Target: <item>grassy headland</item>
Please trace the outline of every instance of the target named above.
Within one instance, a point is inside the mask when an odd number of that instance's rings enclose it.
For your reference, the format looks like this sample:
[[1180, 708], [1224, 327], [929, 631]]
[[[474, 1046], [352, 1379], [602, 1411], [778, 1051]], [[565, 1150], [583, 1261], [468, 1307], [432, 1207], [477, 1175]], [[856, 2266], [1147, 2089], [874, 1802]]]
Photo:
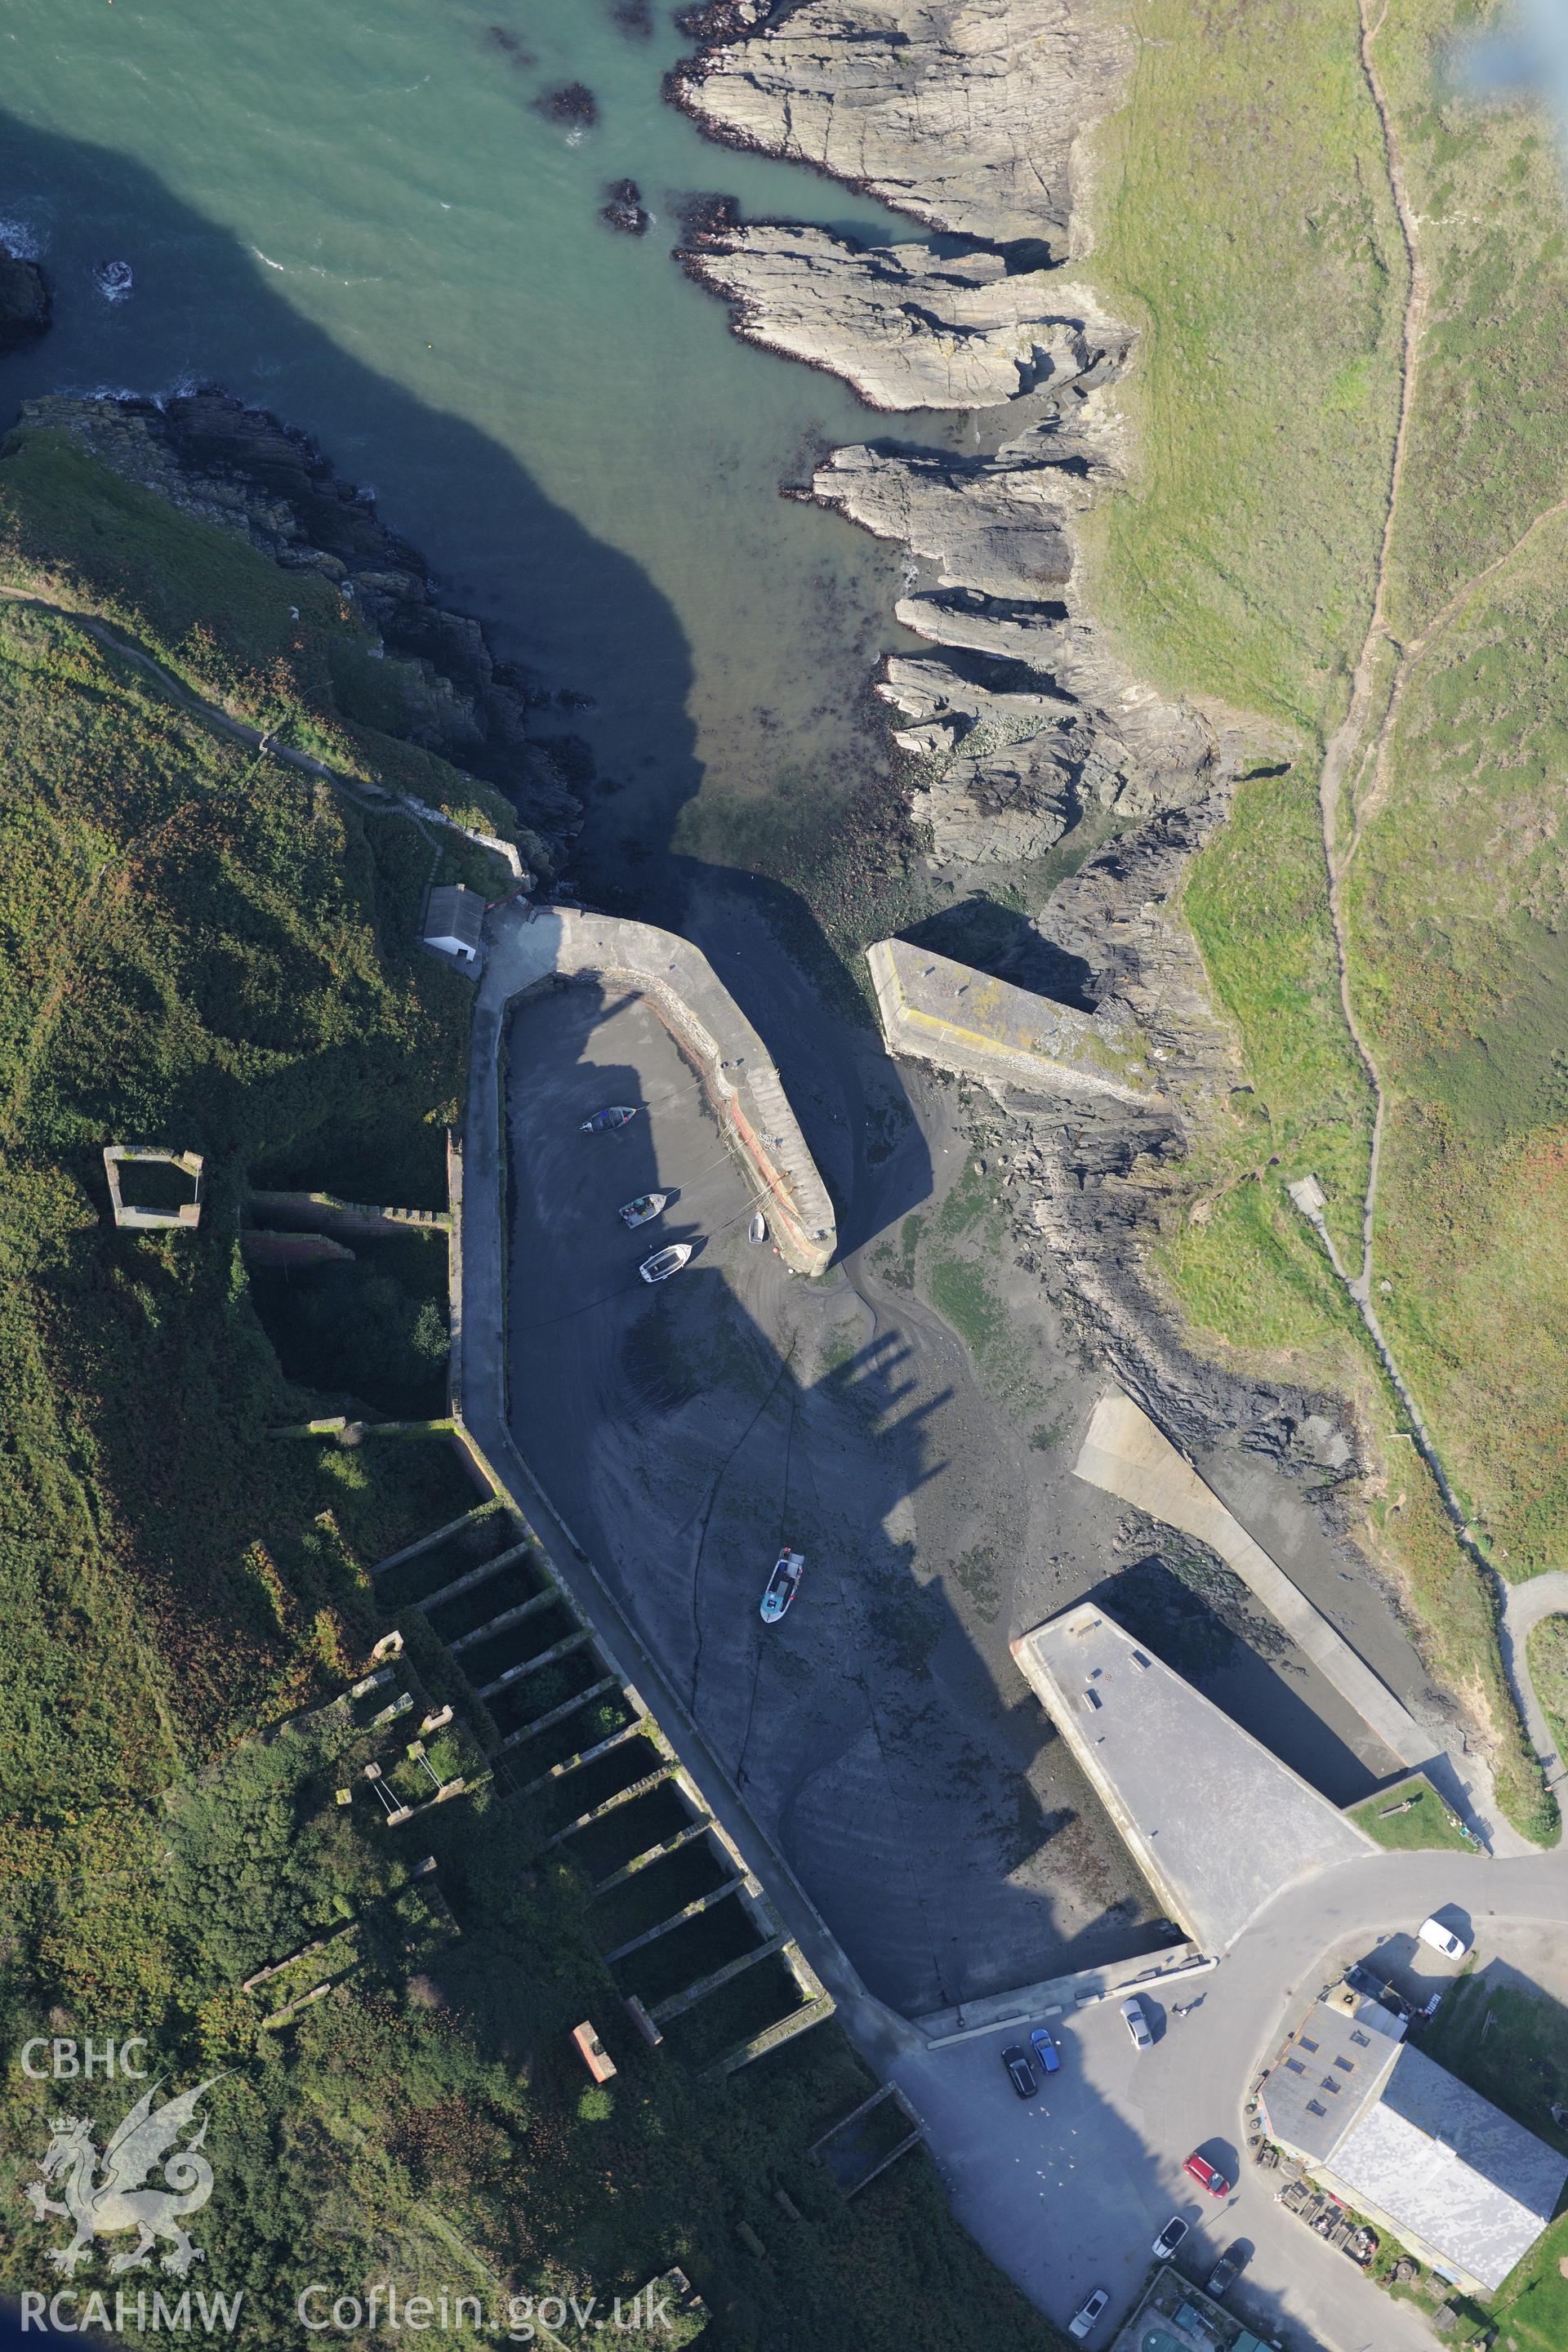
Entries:
[[[1296, 765], [1242, 783], [1230, 826], [1193, 863], [1184, 903], [1219, 1004], [1235, 1024], [1252, 1085], [1198, 1141], [1157, 1263], [1173, 1297], [1211, 1347], [1352, 1395], [1387, 1473], [1364, 1494], [1363, 1534], [1409, 1599], [1432, 1669], [1490, 1719], [1500, 1790], [1512, 1818], [1539, 1835], [1552, 1821], [1495, 1654], [1495, 1598], [1457, 1539], [1324, 1257], [1283, 1195], [1292, 1177], [1317, 1174], [1341, 1251], [1356, 1265], [1373, 1099], [1342, 1012], [1317, 799], [1317, 771], [1369, 625], [1391, 480], [1405, 311], [1412, 283], [1353, 0], [1233, 9], [1158, 0], [1141, 14], [1131, 102], [1101, 138], [1095, 277], [1107, 300], [1142, 327], [1140, 363], [1128, 390], [1133, 474], [1095, 525], [1094, 596], [1141, 666], [1163, 683], [1294, 730]], [[1394, 640], [1379, 659], [1365, 751], [1399, 682], [1384, 758], [1359, 772], [1363, 829], [1344, 894], [1352, 992], [1388, 1099], [1373, 1269], [1378, 1311], [1454, 1480], [1512, 1573], [1562, 1559], [1565, 1521], [1562, 1265], [1568, 1261], [1568, 1105], [1554, 1055], [1563, 983], [1554, 940], [1564, 893], [1552, 805], [1559, 751], [1565, 533], [1548, 512], [1568, 487], [1557, 336], [1565, 270], [1562, 190], [1549, 132], [1523, 108], [1474, 111], [1438, 88], [1443, 48], [1460, 17], [1450, 0], [1426, 0], [1375, 33], [1374, 52], [1414, 213], [1425, 298], [1406, 457], [1394, 509], [1385, 598]]]

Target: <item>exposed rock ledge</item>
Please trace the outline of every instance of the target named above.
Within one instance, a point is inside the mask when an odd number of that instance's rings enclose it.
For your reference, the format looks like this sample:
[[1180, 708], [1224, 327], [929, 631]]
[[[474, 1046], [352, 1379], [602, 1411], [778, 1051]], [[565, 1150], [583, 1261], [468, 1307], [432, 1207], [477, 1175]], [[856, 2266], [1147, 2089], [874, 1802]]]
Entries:
[[[868, 192], [930, 226], [1006, 246], [1023, 241], [1042, 258], [1059, 259], [1067, 249], [1072, 207], [1071, 151], [1075, 141], [1111, 101], [1125, 50], [1125, 37], [1096, 10], [1076, 15], [1066, 0], [807, 0], [786, 13], [775, 8], [765, 28], [706, 50], [671, 73], [668, 92], [714, 137], [811, 165]], [[715, 21], [742, 29], [751, 10]]]
[[897, 540], [935, 566], [935, 581], [898, 603], [897, 618], [945, 650], [932, 658], [891, 658], [876, 690], [909, 720], [894, 740], [931, 764], [913, 802], [942, 864], [993, 866], [1042, 856], [1089, 807], [1132, 819], [1196, 798], [1235, 767], [1235, 747], [1192, 707], [1166, 698], [1133, 676], [1090, 623], [1072, 616], [1074, 559], [1069, 520], [1092, 486], [1093, 419], [1079, 438], [1038, 427], [989, 458], [863, 446], [837, 450], [813, 478], [813, 495], [879, 537]]
[[1100, 316], [1080, 292], [1045, 269], [1011, 270], [1004, 255], [986, 247], [947, 257], [921, 244], [860, 247], [817, 227], [757, 224], [709, 231], [679, 257], [689, 275], [728, 300], [736, 331], [760, 345], [844, 376], [870, 407], [886, 410], [989, 408], [1048, 384], [1054, 393], [1088, 389], [1123, 363], [1130, 338]]

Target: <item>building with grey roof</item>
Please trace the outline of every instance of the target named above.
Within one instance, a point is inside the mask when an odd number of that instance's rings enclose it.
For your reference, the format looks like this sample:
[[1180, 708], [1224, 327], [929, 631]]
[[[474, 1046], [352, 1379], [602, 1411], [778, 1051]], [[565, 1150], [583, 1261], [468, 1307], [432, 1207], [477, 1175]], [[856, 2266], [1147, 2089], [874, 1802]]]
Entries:
[[1268, 2136], [1299, 2160], [1325, 2189], [1396, 2238], [1425, 2263], [1473, 2294], [1496, 2292], [1552, 2219], [1568, 2177], [1568, 2160], [1402, 2038], [1402, 2022], [1341, 1987], [1309, 2012], [1262, 2086], [1260, 2097]]
[[468, 963], [478, 961], [486, 902], [481, 895], [460, 884], [435, 887], [429, 893], [423, 934], [424, 944]]

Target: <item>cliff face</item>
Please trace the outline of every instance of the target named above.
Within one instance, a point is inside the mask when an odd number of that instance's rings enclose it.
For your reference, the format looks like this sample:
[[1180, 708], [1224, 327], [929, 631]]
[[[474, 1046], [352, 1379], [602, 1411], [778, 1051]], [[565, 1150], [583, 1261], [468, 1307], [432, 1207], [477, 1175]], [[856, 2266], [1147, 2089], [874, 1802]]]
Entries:
[[338, 585], [392, 653], [413, 665], [419, 682], [405, 718], [406, 736], [503, 790], [531, 834], [530, 858], [550, 873], [581, 823], [582, 808], [546, 755], [526, 737], [527, 681], [492, 658], [479, 622], [438, 603], [422, 556], [379, 520], [373, 502], [340, 478], [308, 436], [218, 391], [205, 390], [165, 404], [53, 396], [24, 404], [26, 423], [72, 433], [109, 467], [204, 519], [237, 531], [286, 570], [319, 572]]
[[1161, 1066], [1166, 1108], [1005, 1093], [996, 1114], [1019, 1251], [1132, 1389], [1187, 1444], [1205, 1444], [1225, 1433], [1317, 1470], [1321, 1449], [1299, 1432], [1332, 1433], [1324, 1402], [1218, 1370], [1193, 1355], [1149, 1285], [1144, 1261], [1192, 1130], [1243, 1077], [1234, 1039], [1214, 1013], [1198, 953], [1178, 911], [1186, 862], [1225, 820], [1243, 745], [1210, 713], [1160, 693], [1131, 672], [1084, 603], [1079, 551], [1079, 520], [1122, 476], [1126, 451], [1116, 386], [1135, 356], [1131, 331], [1101, 314], [1063, 268], [1082, 232], [1073, 212], [1075, 144], [1115, 100], [1126, 51], [1117, 30], [1065, 0], [735, 0], [687, 20], [711, 46], [672, 77], [671, 96], [716, 137], [812, 163], [946, 233], [942, 244], [856, 245], [820, 229], [742, 224], [720, 210], [688, 240], [687, 270], [729, 303], [736, 332], [846, 377], [872, 408], [970, 411], [963, 452], [909, 435], [833, 451], [805, 494], [910, 555], [897, 618], [931, 645], [930, 655], [886, 661], [875, 689], [900, 715], [894, 740], [919, 761], [912, 805], [949, 879], [983, 893], [998, 870], [1041, 856], [1083, 824], [1110, 837], [1057, 889], [1002, 971], [1074, 972], [1081, 999], [1134, 1020]]

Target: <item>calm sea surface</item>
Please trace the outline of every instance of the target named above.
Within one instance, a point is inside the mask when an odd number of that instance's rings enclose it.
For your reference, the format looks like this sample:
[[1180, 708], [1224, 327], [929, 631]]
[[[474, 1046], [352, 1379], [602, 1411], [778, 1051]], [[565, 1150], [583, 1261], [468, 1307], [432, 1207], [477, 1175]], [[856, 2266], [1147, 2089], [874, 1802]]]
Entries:
[[[909, 236], [911, 227], [812, 174], [711, 146], [660, 99], [660, 76], [684, 47], [658, 0], [647, 37], [625, 29], [605, 0], [5, 0], [0, 34], [0, 233], [42, 257], [56, 282], [56, 326], [37, 351], [0, 367], [0, 425], [25, 395], [57, 389], [159, 392], [211, 379], [311, 430], [345, 476], [375, 488], [384, 518], [426, 551], [452, 597], [489, 621], [498, 645], [553, 688], [594, 698], [540, 724], [587, 738], [599, 768], [590, 836], [612, 858], [672, 845], [744, 857], [752, 812], [838, 804], [873, 752], [863, 694], [871, 659], [892, 640], [898, 559], [831, 518], [777, 498], [819, 443], [861, 438], [876, 423], [837, 381], [739, 344], [718, 303], [686, 282], [670, 257], [683, 193], [725, 190], [752, 215], [822, 220], [877, 236]], [[639, 240], [600, 223], [606, 182], [635, 179], [656, 225]], [[543, 117], [533, 101], [569, 80], [594, 91], [599, 121], [576, 131]], [[93, 276], [107, 258], [131, 264], [134, 291], [111, 301]]]

